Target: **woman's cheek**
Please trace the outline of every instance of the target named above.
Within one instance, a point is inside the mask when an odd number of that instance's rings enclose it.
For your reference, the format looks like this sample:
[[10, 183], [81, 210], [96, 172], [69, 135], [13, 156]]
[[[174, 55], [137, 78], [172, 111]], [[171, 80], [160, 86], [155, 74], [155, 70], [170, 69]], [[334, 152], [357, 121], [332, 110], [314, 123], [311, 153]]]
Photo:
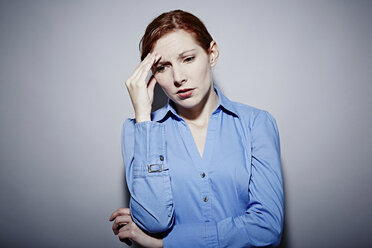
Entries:
[[162, 87], [164, 87], [164, 80], [162, 76], [160, 75], [156, 75], [154, 76], [157, 83]]
[[208, 67], [206, 63], [202, 63], [202, 61], [198, 61], [198, 63], [193, 63], [191, 68], [190, 66], [191, 73], [190, 71], [190, 73], [195, 79], [202, 80], [206, 77], [209, 71], [208, 72]]

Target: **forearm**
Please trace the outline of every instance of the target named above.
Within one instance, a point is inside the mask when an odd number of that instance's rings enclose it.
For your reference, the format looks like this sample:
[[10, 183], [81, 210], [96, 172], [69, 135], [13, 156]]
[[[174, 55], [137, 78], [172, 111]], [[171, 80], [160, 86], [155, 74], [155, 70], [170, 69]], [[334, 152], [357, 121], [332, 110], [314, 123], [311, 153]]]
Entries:
[[282, 222], [278, 222], [266, 213], [255, 213], [251, 211], [240, 216], [230, 217], [224, 219], [218, 222], [194, 223], [188, 224], [174, 225], [170, 233], [163, 239], [164, 248], [173, 247], [227, 247], [274, 247], [279, 245], [281, 239], [282, 229]]
[[160, 123], [149, 121], [135, 123], [133, 119], [128, 119], [125, 123], [123, 129], [123, 156], [126, 169], [126, 177], [129, 190], [131, 195], [130, 204], [131, 213], [134, 221], [143, 229], [151, 233], [162, 232], [170, 228], [173, 223], [173, 203], [171, 190], [170, 179], [165, 153], [165, 127]]
[[281, 239], [282, 229], [282, 222], [274, 221], [272, 217], [268, 213], [262, 214], [263, 213], [258, 214], [256, 213], [250, 212], [243, 215], [234, 217], [230, 217], [223, 220], [217, 223], [217, 228], [219, 240], [220, 247], [275, 247], [279, 245]]
[[193, 247], [219, 247], [218, 241], [217, 226], [215, 222], [207, 222], [203, 223], [196, 223], [182, 224], [174, 225], [171, 230], [163, 239], [163, 243], [165, 248], [170, 248], [175, 247], [179, 248], [186, 247], [184, 248]]

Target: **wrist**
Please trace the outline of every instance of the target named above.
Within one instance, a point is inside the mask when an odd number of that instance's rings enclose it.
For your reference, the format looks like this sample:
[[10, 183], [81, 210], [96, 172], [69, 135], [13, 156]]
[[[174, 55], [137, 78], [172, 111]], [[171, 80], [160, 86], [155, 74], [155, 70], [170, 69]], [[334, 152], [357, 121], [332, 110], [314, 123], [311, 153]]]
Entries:
[[151, 119], [150, 114], [137, 114], [135, 115], [136, 123], [147, 121], [151, 121]]
[[163, 248], [163, 239], [156, 239], [156, 242], [155, 247], [158, 248]]
[[148, 248], [163, 248], [163, 239], [161, 239], [146, 235], [146, 241], [143, 243], [138, 243], [141, 245]]

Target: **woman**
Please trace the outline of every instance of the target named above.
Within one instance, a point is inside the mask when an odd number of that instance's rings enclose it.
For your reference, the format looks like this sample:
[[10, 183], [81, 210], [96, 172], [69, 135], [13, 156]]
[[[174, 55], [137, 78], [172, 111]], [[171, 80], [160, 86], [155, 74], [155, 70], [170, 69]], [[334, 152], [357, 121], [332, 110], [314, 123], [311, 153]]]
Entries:
[[[146, 247], [235, 247], [274, 246], [279, 244], [282, 232], [283, 216], [283, 193], [278, 130], [274, 119], [269, 113], [243, 104], [230, 101], [213, 83], [211, 69], [217, 63], [219, 48], [201, 21], [192, 14], [179, 10], [161, 14], [149, 24], [141, 41], [142, 61], [126, 82], [135, 112], [135, 119], [127, 119], [123, 125], [122, 142], [123, 159], [126, 169], [126, 179], [131, 196], [129, 208], [120, 208], [111, 215], [110, 220], [114, 220], [113, 230], [123, 242], [130, 239]], [[168, 104], [155, 112], [151, 112], [154, 86], [158, 82], [168, 97]], [[145, 81], [151, 69], [152, 75], [149, 82]]]

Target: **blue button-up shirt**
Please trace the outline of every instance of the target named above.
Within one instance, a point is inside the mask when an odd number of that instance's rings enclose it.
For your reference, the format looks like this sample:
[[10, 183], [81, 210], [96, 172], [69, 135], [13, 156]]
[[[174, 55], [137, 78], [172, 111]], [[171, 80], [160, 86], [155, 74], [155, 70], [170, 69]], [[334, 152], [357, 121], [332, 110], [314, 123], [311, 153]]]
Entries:
[[151, 114], [151, 121], [136, 123], [134, 119], [128, 119], [123, 123], [122, 142], [122, 149], [128, 187], [131, 195], [130, 202], [131, 215], [136, 224], [147, 232], [154, 233], [164, 232], [163, 247], [245, 247], [278, 245], [281, 237], [283, 220], [283, 184], [282, 180], [279, 137], [276, 122], [269, 113], [243, 104], [230, 101], [217, 87], [213, 87], [218, 96], [218, 106], [212, 114], [208, 125], [206, 141], [203, 156], [201, 157], [186, 121], [176, 113], [172, 100], [168, 100], [168, 104]]

